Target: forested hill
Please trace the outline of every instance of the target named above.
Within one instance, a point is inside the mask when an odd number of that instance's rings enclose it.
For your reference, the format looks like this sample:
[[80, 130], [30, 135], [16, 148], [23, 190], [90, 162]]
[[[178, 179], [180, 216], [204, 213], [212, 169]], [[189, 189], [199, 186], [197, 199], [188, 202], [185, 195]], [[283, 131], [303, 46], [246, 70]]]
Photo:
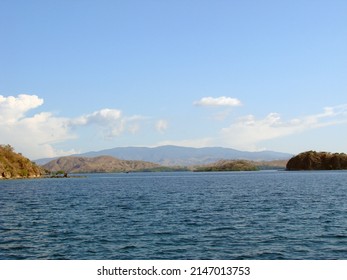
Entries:
[[308, 151], [299, 154], [289, 160], [286, 166], [287, 170], [340, 170], [347, 169], [347, 155], [344, 153], [334, 153], [324, 152]]
[[197, 167], [194, 171], [206, 172], [209, 171], [254, 171], [258, 170], [258, 168], [254, 163], [254, 162], [243, 160], [221, 160], [217, 162], [215, 162], [215, 163]]
[[19, 153], [15, 152], [12, 146], [8, 145], [0, 145], [0, 179], [24, 178], [34, 178], [39, 177], [44, 174], [44, 170], [40, 167]]

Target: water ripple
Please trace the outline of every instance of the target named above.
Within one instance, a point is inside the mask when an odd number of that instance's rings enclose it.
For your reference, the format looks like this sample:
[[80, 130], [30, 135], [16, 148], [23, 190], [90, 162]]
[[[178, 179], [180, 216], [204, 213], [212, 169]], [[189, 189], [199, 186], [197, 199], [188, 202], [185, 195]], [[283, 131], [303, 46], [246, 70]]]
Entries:
[[92, 175], [78, 180], [28, 180], [0, 181], [0, 259], [346, 259], [347, 245], [347, 172], [235, 172], [233, 173], [152, 173]]

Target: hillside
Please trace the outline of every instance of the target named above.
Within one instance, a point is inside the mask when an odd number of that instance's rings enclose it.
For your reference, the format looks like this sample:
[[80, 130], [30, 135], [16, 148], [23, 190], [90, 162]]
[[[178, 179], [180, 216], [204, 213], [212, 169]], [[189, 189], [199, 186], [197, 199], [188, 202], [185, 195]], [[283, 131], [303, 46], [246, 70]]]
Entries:
[[299, 154], [295, 156], [289, 160], [286, 166], [287, 170], [338, 170], [347, 169], [347, 155], [343, 153], [315, 152], [317, 151], [308, 151]]
[[63, 171], [70, 173], [75, 173], [116, 172], [122, 172], [139, 171], [155, 169], [160, 167], [160, 165], [148, 162], [141, 161], [123, 160], [118, 159], [110, 156], [101, 156], [92, 158], [86, 157], [80, 157], [71, 156], [67, 157], [62, 157], [51, 161], [42, 167], [52, 172]]
[[0, 145], [0, 179], [26, 178], [34, 178], [39, 177], [44, 174], [44, 170], [28, 159], [20, 154], [15, 152], [12, 146], [8, 145]]

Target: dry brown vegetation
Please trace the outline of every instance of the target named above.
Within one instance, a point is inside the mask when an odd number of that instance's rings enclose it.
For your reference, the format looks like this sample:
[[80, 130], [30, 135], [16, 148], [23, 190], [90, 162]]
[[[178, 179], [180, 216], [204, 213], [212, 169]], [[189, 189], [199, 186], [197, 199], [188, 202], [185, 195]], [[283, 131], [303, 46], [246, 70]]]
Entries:
[[39, 177], [44, 174], [44, 170], [28, 159], [20, 154], [15, 152], [12, 146], [8, 145], [0, 145], [0, 179], [24, 178], [34, 178]]
[[160, 167], [158, 164], [141, 161], [125, 160], [121, 160], [114, 157], [108, 156], [101, 156], [92, 158], [86, 157], [79, 157], [70, 156], [66, 157], [62, 157], [51, 161], [43, 166], [46, 169], [52, 172], [63, 171], [69, 173], [90, 173], [113, 172], [123, 172], [140, 171], [152, 169]]

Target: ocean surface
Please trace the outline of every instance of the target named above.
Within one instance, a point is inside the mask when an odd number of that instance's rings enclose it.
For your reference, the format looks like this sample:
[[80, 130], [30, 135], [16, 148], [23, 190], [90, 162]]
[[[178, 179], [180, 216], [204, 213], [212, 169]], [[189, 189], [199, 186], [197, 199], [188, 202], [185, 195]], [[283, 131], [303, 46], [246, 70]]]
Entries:
[[253, 172], [193, 173], [189, 172], [109, 174], [88, 174], [86, 178], [52, 179], [41, 179], [0, 181], [0, 259], [181, 259], [271, 259], [347, 259], [347, 171], [298, 172], [260, 171]]

